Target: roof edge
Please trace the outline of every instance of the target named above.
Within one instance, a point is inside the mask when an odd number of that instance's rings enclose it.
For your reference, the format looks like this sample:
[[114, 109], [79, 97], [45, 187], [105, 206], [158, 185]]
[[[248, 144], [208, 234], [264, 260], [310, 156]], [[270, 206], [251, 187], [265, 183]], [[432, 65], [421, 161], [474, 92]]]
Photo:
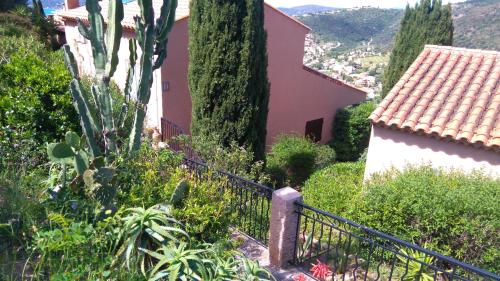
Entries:
[[483, 49], [473, 49], [462, 47], [448, 46], [428, 44], [424, 46], [424, 49], [445, 50], [454, 51], [458, 51], [472, 53], [492, 54], [496, 55], [500, 55], [499, 51]]
[[269, 7], [278, 13], [296, 23], [308, 31], [309, 31], [313, 30], [308, 26], [291, 16], [285, 13], [272, 5], [268, 3], [264, 2], [264, 5]]
[[340, 80], [327, 75], [317, 70], [305, 65], [303, 65], [303, 70], [307, 71], [322, 78], [327, 80], [340, 86], [345, 86], [353, 89], [357, 91], [358, 91], [359, 94], [364, 94], [366, 97], [367, 93], [365, 91], [356, 87], [355, 86]]

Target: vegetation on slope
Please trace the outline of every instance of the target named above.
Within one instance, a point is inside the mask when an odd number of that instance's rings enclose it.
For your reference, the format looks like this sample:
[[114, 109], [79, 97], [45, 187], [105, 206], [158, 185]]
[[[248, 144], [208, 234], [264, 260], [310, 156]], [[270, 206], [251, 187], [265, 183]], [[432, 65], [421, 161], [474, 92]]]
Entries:
[[381, 47], [386, 50], [390, 50], [392, 40], [398, 29], [399, 25], [399, 21], [404, 11], [397, 9], [383, 9], [366, 7], [358, 9], [341, 9], [331, 13], [325, 13], [308, 15], [299, 17], [299, 20], [311, 28], [315, 34], [319, 36], [323, 40], [340, 42], [342, 45], [339, 51], [355, 48], [364, 42], [366, 43], [373, 39], [372, 44]]
[[[342, 43], [341, 51], [357, 47], [373, 38], [372, 45], [387, 51], [392, 48], [394, 38], [405, 10], [393, 9], [363, 8], [357, 9], [336, 9], [335, 12], [310, 14], [306, 16], [298, 16], [299, 20], [312, 28], [314, 34], [319, 36], [323, 41], [336, 41]], [[500, 1], [494, 0], [470, 0], [465, 2], [453, 4], [452, 9], [455, 29], [454, 34], [454, 46], [472, 48], [500, 50], [500, 6]]]
[[445, 255], [450, 256], [493, 272], [498, 272], [500, 256], [499, 244], [500, 206], [497, 201], [500, 191], [500, 180], [488, 178], [479, 172], [468, 174], [458, 171], [439, 170], [429, 166], [409, 167], [404, 171], [391, 170], [375, 176], [363, 184], [364, 164], [359, 162], [338, 163], [316, 172], [306, 182], [302, 191], [306, 203], [339, 216], [351, 219], [359, 223], [392, 235], [404, 240], [413, 242]]
[[496, 0], [471, 0], [453, 6], [453, 13], [455, 30], [454, 37], [454, 45], [462, 47], [473, 48], [488, 49], [500, 51], [500, 1]]

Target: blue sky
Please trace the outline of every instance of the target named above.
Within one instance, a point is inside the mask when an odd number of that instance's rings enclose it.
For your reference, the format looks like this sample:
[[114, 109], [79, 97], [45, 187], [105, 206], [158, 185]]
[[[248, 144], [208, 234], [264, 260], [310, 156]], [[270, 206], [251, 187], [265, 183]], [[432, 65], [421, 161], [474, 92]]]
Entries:
[[[385, 8], [404, 8], [408, 2], [413, 5], [417, 0], [358, 0], [267, 0], [265, 1], [277, 7], [289, 7], [305, 5], [310, 4], [314, 4], [324, 6], [344, 8], [353, 7], [365, 6], [369, 6]], [[454, 3], [459, 2], [463, 2], [463, 0], [442, 0], [446, 3], [450, 2]]]

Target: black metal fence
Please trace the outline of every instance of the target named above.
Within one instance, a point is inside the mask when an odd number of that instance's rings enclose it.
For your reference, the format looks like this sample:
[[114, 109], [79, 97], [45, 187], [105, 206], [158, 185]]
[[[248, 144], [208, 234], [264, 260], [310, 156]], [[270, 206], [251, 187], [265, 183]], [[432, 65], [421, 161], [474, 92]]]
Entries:
[[182, 142], [178, 138], [185, 134], [181, 127], [171, 121], [167, 119], [162, 117], [161, 120], [161, 129], [162, 141], [166, 142], [171, 150], [184, 153], [185, 157], [190, 159], [201, 160], [197, 153], [188, 145]]
[[185, 157], [184, 163], [193, 174], [199, 179], [207, 179], [207, 177], [216, 177], [224, 179], [225, 186], [221, 187], [230, 192], [230, 200], [229, 205], [234, 218], [232, 222], [233, 225], [248, 235], [267, 246], [268, 240], [269, 226], [271, 202], [273, 189], [255, 182], [243, 178], [233, 174], [222, 171], [212, 171], [205, 163]]
[[296, 202], [298, 209], [299, 219], [294, 259], [292, 262], [297, 265], [302, 266], [308, 271], [316, 272], [316, 278], [323, 280], [444, 280], [500, 280], [500, 276], [486, 271], [404, 241], [381, 232], [366, 227], [341, 217], [336, 216], [314, 208], [300, 202]]

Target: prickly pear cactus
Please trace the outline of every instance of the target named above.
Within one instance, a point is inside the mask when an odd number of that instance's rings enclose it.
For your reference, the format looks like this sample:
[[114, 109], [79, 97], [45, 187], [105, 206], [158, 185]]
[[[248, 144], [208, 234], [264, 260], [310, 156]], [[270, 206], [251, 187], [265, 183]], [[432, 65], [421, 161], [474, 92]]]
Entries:
[[74, 167], [78, 176], [83, 175], [84, 171], [89, 168], [89, 156], [82, 143], [82, 138], [73, 132], [67, 132], [65, 138], [65, 142], [57, 143], [51, 143], [47, 145], [47, 153], [51, 162], [60, 164], [69, 165]]
[[91, 170], [89, 169], [84, 172], [83, 176], [83, 180], [85, 184], [85, 194], [89, 197], [95, 200], [101, 204], [101, 206], [108, 206], [112, 203], [116, 193], [116, 189], [113, 182], [116, 171], [115, 169], [107, 167], [104, 167]]
[[181, 180], [177, 185], [171, 197], [170, 202], [172, 205], [177, 206], [181, 205], [183, 201], [187, 196], [189, 191], [189, 186], [186, 180]]

